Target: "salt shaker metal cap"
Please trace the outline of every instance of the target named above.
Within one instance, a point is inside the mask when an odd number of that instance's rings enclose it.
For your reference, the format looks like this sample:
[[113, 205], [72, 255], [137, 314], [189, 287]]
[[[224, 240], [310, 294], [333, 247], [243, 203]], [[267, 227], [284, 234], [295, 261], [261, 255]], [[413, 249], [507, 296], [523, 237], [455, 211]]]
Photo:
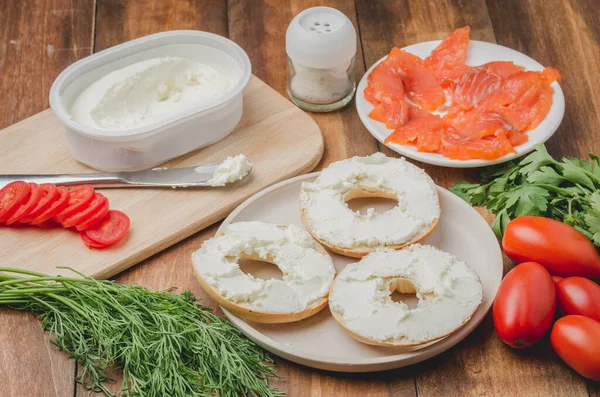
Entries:
[[357, 37], [355, 29], [349, 18], [338, 10], [328, 7], [313, 7], [300, 12], [291, 22], [286, 33], [286, 51], [288, 59], [288, 93], [292, 101], [298, 106], [306, 110], [320, 112], [331, 111], [344, 106], [351, 100], [355, 90], [355, 58], [357, 50]]
[[299, 13], [291, 22], [286, 33], [286, 52], [293, 61], [306, 67], [318, 69], [326, 69], [335, 67], [346, 61], [350, 61], [356, 54], [357, 41], [355, 28], [349, 18], [337, 9], [322, 6], [307, 9]]

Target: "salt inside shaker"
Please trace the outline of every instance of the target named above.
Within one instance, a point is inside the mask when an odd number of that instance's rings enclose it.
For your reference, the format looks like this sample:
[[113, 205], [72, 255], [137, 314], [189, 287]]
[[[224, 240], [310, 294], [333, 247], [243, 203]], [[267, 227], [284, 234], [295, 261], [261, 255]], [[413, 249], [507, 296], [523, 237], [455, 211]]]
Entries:
[[286, 33], [286, 49], [288, 65], [288, 81], [287, 86], [288, 94], [292, 102], [302, 109], [315, 112], [329, 112], [343, 107], [350, 102], [356, 90], [355, 75], [356, 33], [354, 27], [348, 17], [338, 10], [328, 7], [313, 7], [300, 12], [291, 22]]

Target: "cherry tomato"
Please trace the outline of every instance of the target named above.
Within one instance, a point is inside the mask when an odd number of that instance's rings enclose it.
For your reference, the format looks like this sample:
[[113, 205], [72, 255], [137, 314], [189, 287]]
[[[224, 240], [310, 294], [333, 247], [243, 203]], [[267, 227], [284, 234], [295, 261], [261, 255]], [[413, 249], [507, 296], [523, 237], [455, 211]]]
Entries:
[[81, 238], [84, 243], [88, 248], [92, 248], [99, 249], [107, 248], [109, 245], [102, 244], [95, 241], [89, 238], [85, 232], [79, 233]]
[[120, 211], [110, 210], [105, 218], [99, 223], [85, 230], [85, 232], [90, 239], [102, 244], [111, 245], [123, 238], [129, 229], [130, 224], [130, 220], [128, 216]]
[[34, 209], [26, 216], [19, 220], [20, 223], [28, 223], [41, 214], [50, 207], [50, 205], [60, 197], [60, 192], [55, 185], [47, 183], [39, 185], [41, 196], [40, 200]]
[[97, 212], [93, 214], [87, 219], [81, 223], [74, 225], [78, 231], [82, 231], [100, 222], [105, 218], [109, 211], [109, 204], [107, 199], [105, 199], [105, 203]]
[[571, 367], [581, 375], [592, 380], [600, 381], [600, 322], [594, 320], [589, 318], [577, 315], [568, 315], [557, 320], [551, 332], [550, 339], [551, 345], [559, 356]]
[[591, 241], [584, 235], [573, 227], [552, 219], [532, 216], [523, 216], [513, 219], [507, 226], [501, 243], [506, 255], [518, 263], [532, 261], [541, 264], [553, 275], [565, 277], [578, 276], [594, 278], [600, 276], [600, 256]]
[[21, 181], [12, 182], [0, 189], [0, 223], [1, 223], [8, 219], [19, 207], [22, 204], [28, 199], [30, 191], [30, 186], [28, 183]]
[[30, 188], [30, 192], [29, 197], [5, 222], [6, 226], [12, 224], [18, 221], [29, 214], [38, 204], [41, 198], [41, 192], [38, 185], [35, 183], [29, 183]]
[[600, 286], [594, 282], [588, 279], [580, 277], [571, 277], [561, 280], [557, 285], [557, 302], [562, 311], [566, 314], [580, 315], [591, 318], [600, 322]]
[[72, 227], [87, 220], [91, 216], [95, 214], [106, 202], [107, 204], [107, 199], [103, 195], [99, 193], [95, 193], [93, 200], [89, 203], [87, 207], [78, 212], [64, 220], [61, 224], [64, 228]]
[[92, 201], [95, 196], [95, 192], [92, 186], [88, 185], [79, 186], [70, 190], [69, 193], [69, 199], [68, 206], [58, 213], [53, 218], [56, 222], [61, 223], [71, 216], [81, 211], [86, 208], [88, 204]]
[[35, 225], [40, 224], [48, 220], [61, 211], [68, 205], [69, 199], [69, 191], [66, 187], [58, 187], [60, 194], [59, 198], [51, 204], [49, 208], [30, 222], [30, 224]]
[[493, 307], [493, 315], [495, 327], [498, 335], [503, 342], [514, 348], [523, 348], [528, 347], [539, 341], [550, 327], [555, 314], [556, 302], [556, 294], [554, 282], [549, 273], [544, 267], [534, 262], [528, 262], [518, 265], [508, 272], [500, 286]]

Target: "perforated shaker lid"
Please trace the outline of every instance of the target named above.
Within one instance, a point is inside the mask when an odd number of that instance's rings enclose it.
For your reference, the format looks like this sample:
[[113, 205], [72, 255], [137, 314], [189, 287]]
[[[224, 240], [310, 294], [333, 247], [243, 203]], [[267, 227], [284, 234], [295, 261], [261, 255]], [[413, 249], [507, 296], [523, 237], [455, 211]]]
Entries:
[[291, 21], [286, 33], [286, 53], [295, 62], [307, 67], [318, 69], [332, 68], [351, 60], [356, 53], [356, 32], [349, 18], [337, 9], [326, 7], [312, 7], [301, 12]]

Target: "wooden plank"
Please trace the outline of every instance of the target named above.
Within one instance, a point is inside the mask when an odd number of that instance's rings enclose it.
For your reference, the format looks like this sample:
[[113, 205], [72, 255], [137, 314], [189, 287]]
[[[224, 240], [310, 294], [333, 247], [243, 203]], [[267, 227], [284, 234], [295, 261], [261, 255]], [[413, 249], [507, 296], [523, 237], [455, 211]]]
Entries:
[[[69, 64], [91, 53], [92, 47], [95, 0], [11, 0], [2, 3], [0, 15], [0, 104], [0, 129], [43, 110], [48, 107], [48, 92], [55, 77]], [[74, 391], [75, 363], [63, 354], [51, 348], [46, 335], [42, 333], [38, 320], [32, 315], [2, 310], [0, 316], [0, 396], [11, 397], [29, 396], [52, 397], [71, 397]], [[6, 156], [6, 148], [0, 145], [0, 157]]]
[[[464, 396], [485, 394], [496, 395], [583, 395], [585, 384], [555, 359], [546, 342], [528, 352], [518, 353], [506, 347], [495, 335], [490, 314], [484, 323], [454, 349], [421, 365], [416, 377], [416, 386], [420, 396], [451, 395], [459, 394]], [[434, 2], [396, 1], [373, 2], [362, 0], [357, 2], [358, 14], [367, 68], [390, 51], [391, 46], [404, 46], [424, 41], [441, 39], [458, 27], [471, 25], [471, 39], [495, 42], [497, 34], [492, 27], [492, 22], [484, 0], [466, 2], [457, 0], [447, 0]], [[448, 186], [469, 175], [468, 171], [420, 164], [439, 185]], [[493, 26], [500, 26], [523, 40], [536, 40], [526, 35], [518, 35], [519, 30], [512, 27], [507, 27], [509, 19], [514, 26], [524, 24], [522, 18], [515, 18], [516, 12], [506, 11], [504, 15]], [[489, 212], [480, 210], [489, 222], [493, 218]], [[498, 8], [506, 8], [505, 2], [497, 1]], [[397, 155], [385, 147], [384, 152], [391, 155]], [[505, 261], [505, 270], [512, 266], [509, 261]], [[532, 8], [527, 15], [536, 15]]]

